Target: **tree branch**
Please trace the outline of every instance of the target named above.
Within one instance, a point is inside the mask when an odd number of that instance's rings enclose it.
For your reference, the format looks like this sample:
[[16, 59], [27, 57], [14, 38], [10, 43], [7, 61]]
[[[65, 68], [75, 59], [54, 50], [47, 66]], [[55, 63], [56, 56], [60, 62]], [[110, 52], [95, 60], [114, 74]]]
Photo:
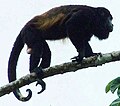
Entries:
[[[54, 75], [61, 74], [68, 72], [74, 72], [80, 69], [91, 67], [95, 67], [100, 66], [103, 64], [111, 62], [118, 61], [120, 60], [120, 51], [115, 51], [117, 52], [108, 53], [95, 56], [84, 59], [81, 64], [79, 64], [76, 62], [70, 62], [59, 65], [53, 66], [55, 67], [50, 67], [46, 69], [42, 70], [44, 71], [44, 77], [42, 78], [46, 78]], [[6, 94], [8, 94], [14, 90], [18, 88], [20, 88], [31, 83], [36, 81], [37, 80], [37, 76], [35, 72], [30, 74], [29, 74], [25, 76], [4, 86], [0, 87], [0, 97]]]

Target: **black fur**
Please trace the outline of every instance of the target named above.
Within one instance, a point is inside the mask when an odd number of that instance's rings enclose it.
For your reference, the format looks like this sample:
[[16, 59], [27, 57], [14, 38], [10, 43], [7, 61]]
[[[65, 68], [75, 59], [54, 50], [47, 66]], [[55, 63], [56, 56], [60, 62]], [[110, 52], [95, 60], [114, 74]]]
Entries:
[[[95, 55], [92, 50], [88, 42], [93, 35], [94, 35], [100, 39], [100, 40], [108, 38], [110, 32], [112, 32], [113, 28], [113, 24], [111, 23], [112, 19], [112, 15], [110, 13], [106, 8], [100, 7], [96, 8], [88, 6], [78, 5], [65, 5], [67, 6], [63, 6], [54, 8], [43, 14], [35, 17], [28, 22], [23, 28], [17, 38], [14, 44], [14, 46], [11, 53], [8, 65], [8, 74], [9, 82], [16, 80], [16, 67], [19, 55], [25, 43], [30, 49], [31, 47], [30, 55], [31, 53], [30, 60], [30, 72], [34, 72], [33, 71], [38, 65], [41, 59], [40, 67], [45, 68], [49, 67], [50, 66], [51, 58], [51, 52], [47, 43], [46, 40], [57, 40], [66, 38], [66, 37], [70, 38], [71, 41], [75, 47], [78, 53], [78, 56], [74, 57], [73, 60], [80, 62], [82, 61], [84, 57], [87, 57]], [[19, 90], [16, 90], [12, 93], [14, 93], [17, 99], [23, 101], [27, 101], [31, 98], [32, 94], [32, 93], [29, 89], [29, 95], [26, 97], [21, 97], [21, 94]], [[43, 87], [44, 90], [45, 88], [45, 83], [40, 83], [43, 82], [41, 77], [37, 84], [41, 84]]]

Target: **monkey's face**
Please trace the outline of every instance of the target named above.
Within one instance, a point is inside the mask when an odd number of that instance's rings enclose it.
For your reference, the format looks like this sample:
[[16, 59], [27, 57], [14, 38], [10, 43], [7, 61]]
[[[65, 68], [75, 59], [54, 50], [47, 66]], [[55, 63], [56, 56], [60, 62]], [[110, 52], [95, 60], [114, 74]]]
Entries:
[[112, 21], [113, 17], [112, 16], [108, 10], [104, 8], [98, 8], [97, 13], [98, 11], [97, 17], [95, 18], [97, 18], [95, 22], [95, 28], [94, 32], [95, 36], [99, 38], [100, 40], [105, 39], [109, 37], [109, 33], [113, 31], [113, 26]]

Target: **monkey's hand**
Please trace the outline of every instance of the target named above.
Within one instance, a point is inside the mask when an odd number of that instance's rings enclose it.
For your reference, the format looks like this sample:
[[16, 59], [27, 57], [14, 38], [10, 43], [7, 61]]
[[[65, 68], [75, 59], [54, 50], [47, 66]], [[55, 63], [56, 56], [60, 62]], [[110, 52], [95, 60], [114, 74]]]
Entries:
[[77, 56], [76, 56], [72, 58], [71, 57], [72, 62], [76, 62], [81, 63], [83, 59], [83, 57], [80, 57], [79, 55]]
[[34, 73], [35, 71], [38, 77], [37, 81], [36, 86], [39, 85], [41, 85], [42, 89], [39, 93], [38, 91], [38, 94], [42, 93], [46, 88], [46, 84], [42, 79], [44, 75], [43, 71], [41, 67], [38, 67], [34, 69]]
[[[76, 56], [72, 58], [71, 57], [72, 62], [76, 62], [81, 63], [83, 59], [83, 57], [79, 55], [77, 56]], [[99, 53], [95, 53], [85, 56], [87, 58], [88, 57], [101, 55], [100, 56], [103, 54]]]
[[101, 57], [102, 53], [100, 52], [98, 53], [93, 53], [93, 56], [98, 55], [96, 56], [100, 55]]

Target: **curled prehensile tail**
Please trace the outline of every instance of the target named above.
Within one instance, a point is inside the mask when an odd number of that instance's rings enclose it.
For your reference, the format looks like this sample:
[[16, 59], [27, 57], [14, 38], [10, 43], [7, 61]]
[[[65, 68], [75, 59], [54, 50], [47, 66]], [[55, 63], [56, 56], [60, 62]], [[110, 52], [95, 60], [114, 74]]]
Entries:
[[[21, 36], [22, 36], [21, 33], [20, 33], [16, 40], [12, 49], [11, 55], [10, 56], [8, 64], [8, 76], [9, 82], [15, 81], [16, 79], [16, 67], [19, 56], [21, 51], [24, 46], [24, 44], [23, 40]], [[23, 97], [19, 89], [17, 89], [13, 91], [14, 94], [17, 99], [21, 101], [28, 101], [32, 96], [32, 91], [29, 89], [25, 90], [29, 93], [27, 97]]]

